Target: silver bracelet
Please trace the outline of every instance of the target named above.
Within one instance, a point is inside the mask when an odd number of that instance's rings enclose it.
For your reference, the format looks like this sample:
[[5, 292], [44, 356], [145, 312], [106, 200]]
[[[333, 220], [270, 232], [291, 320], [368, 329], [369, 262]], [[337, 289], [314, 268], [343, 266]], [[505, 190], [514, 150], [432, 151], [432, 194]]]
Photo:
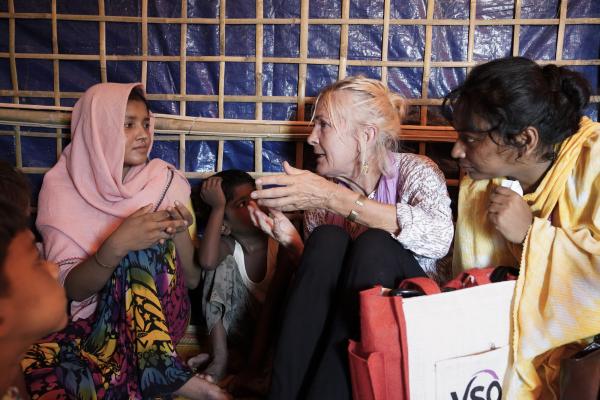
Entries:
[[97, 251], [94, 255], [94, 259], [97, 264], [102, 267], [106, 269], [113, 269], [117, 266], [111, 266], [103, 263], [99, 260], [98, 256], [98, 252]]

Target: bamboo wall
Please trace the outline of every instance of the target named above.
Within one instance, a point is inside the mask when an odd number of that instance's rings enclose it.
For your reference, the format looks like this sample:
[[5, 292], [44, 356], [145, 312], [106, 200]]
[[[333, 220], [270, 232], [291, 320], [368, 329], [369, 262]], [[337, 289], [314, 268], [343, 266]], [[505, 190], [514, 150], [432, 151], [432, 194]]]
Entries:
[[[175, 93], [149, 93], [149, 100], [177, 102], [179, 116], [159, 115], [157, 127], [157, 141], [178, 142], [178, 165], [189, 178], [201, 178], [222, 169], [224, 148], [229, 140], [251, 140], [254, 148], [254, 174], [263, 174], [263, 148], [265, 141], [296, 141], [293, 163], [300, 167], [304, 166], [305, 150], [302, 143], [309, 129], [306, 123], [315, 97], [307, 95], [307, 70], [316, 65], [337, 66], [337, 78], [344, 78], [353, 67], [370, 67], [376, 69], [383, 81], [389, 82], [393, 71], [399, 68], [413, 68], [422, 71], [420, 96], [408, 99], [412, 111], [409, 123], [404, 129], [407, 150], [429, 155], [438, 161], [449, 179], [449, 186], [456, 186], [459, 173], [447, 159], [450, 147], [455, 135], [450, 128], [439, 127], [438, 109], [442, 99], [429, 95], [433, 72], [445, 69], [468, 70], [479, 62], [474, 56], [474, 50], [484, 28], [502, 26], [512, 29], [509, 54], [519, 55], [525, 52], [520, 44], [521, 32], [526, 27], [536, 26], [556, 28], [555, 56], [538, 62], [592, 69], [597, 76], [600, 69], [600, 59], [574, 59], [565, 57], [565, 39], [570, 26], [600, 26], [599, 17], [569, 17], [569, 0], [557, 0], [556, 16], [549, 18], [522, 18], [523, 0], [514, 0], [511, 18], [485, 19], [477, 16], [478, 0], [468, 0], [468, 18], [438, 18], [435, 10], [445, 0], [424, 0], [425, 18], [393, 18], [392, 8], [403, 2], [381, 0], [382, 14], [371, 18], [351, 18], [351, 0], [341, 0], [339, 18], [310, 18], [311, 0], [299, 0], [299, 18], [264, 18], [264, 0], [255, 0], [255, 15], [250, 18], [227, 18], [227, 0], [221, 0], [216, 18], [188, 17], [188, 1], [178, 1], [179, 12], [177, 17], [149, 16], [149, 0], [140, 0], [141, 11], [139, 16], [107, 15], [105, 0], [99, 0], [97, 15], [59, 13], [59, 0], [50, 0], [50, 12], [18, 12], [18, 0], [0, 0], [0, 21], [8, 24], [8, 50], [0, 53], [0, 61], [9, 62], [10, 88], [0, 88], [0, 99], [11, 104], [0, 105], [0, 136], [14, 137], [15, 164], [29, 174], [42, 174], [50, 167], [31, 165], [23, 153], [23, 141], [32, 138], [52, 139], [57, 159], [68, 140], [69, 106], [82, 92], [61, 91], [61, 65], [67, 61], [87, 61], [100, 64], [99, 81], [106, 82], [108, 78], [107, 67], [115, 62], [132, 61], [141, 63], [141, 82], [148, 83], [150, 63], [177, 62], [179, 69], [179, 90]], [[98, 54], [74, 54], [60, 51], [60, 25], [68, 21], [92, 22], [97, 30]], [[399, 26], [415, 26], [426, 31], [422, 59], [390, 60], [391, 30]], [[51, 25], [51, 52], [37, 53], [17, 51], [16, 24], [24, 21], [49, 21]], [[298, 57], [282, 57], [266, 56], [264, 52], [265, 26], [289, 25], [299, 27]], [[457, 61], [439, 60], [432, 56], [432, 46], [438, 29], [458, 26], [466, 30], [466, 59]], [[270, 64], [296, 65], [298, 71], [296, 96], [268, 96], [263, 93], [264, 70]], [[121, 55], [107, 51], [107, 24], [137, 24], [141, 31], [141, 48], [139, 54]], [[19, 86], [19, 61], [34, 59], [52, 61], [52, 90], [26, 90]], [[368, 25], [381, 27], [379, 59], [354, 59], [349, 56], [350, 33], [354, 28]], [[196, 62], [218, 63], [218, 88], [215, 94], [187, 94], [188, 66]], [[339, 58], [315, 58], [309, 56], [310, 29], [315, 26], [339, 26]], [[179, 30], [179, 50], [177, 55], [157, 55], [149, 50], [148, 32], [152, 25], [176, 25]], [[226, 94], [227, 65], [236, 63], [254, 63], [254, 95]], [[219, 34], [218, 55], [189, 55], [187, 49], [188, 32], [198, 26], [214, 26]], [[186, 171], [186, 146], [195, 141], [217, 142], [216, 160], [212, 169], [200, 171]], [[252, 56], [231, 56], [226, 50], [227, 35], [237, 26], [254, 26], [255, 47]], [[263, 107], [273, 104], [295, 105], [295, 121], [263, 121]], [[225, 106], [230, 103], [250, 103], [254, 105], [254, 120], [245, 122], [226, 120]], [[188, 115], [188, 105], [195, 102], [216, 103], [216, 118], [208, 119]], [[578, 44], [600, 48], [600, 37], [595, 42]], [[597, 91], [592, 100], [597, 108], [600, 98]], [[1, 9], [4, 1], [6, 10]]]

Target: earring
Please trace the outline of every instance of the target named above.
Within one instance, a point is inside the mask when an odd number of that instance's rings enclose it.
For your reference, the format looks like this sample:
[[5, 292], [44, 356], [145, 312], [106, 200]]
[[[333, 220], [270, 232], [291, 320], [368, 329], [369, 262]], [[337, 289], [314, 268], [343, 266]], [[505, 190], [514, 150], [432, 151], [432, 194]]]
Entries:
[[362, 176], [367, 174], [369, 170], [369, 166], [368, 161], [365, 160], [362, 164], [361, 171]]

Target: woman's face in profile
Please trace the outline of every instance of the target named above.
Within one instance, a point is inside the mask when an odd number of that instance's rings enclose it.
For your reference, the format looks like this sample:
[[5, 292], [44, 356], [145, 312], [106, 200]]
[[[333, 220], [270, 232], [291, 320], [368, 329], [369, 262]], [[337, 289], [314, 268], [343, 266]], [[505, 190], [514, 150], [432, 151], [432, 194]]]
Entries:
[[335, 92], [331, 94], [329, 104], [336, 103], [342, 114], [338, 120], [340, 126], [333, 127], [331, 115], [321, 101], [317, 105], [313, 120], [313, 129], [306, 141], [312, 146], [316, 159], [316, 172], [320, 175], [330, 177], [342, 176], [352, 178], [357, 169], [358, 147], [353, 128], [347, 115], [352, 112], [353, 105], [350, 96]]
[[497, 138], [492, 139], [488, 133], [484, 132], [459, 132], [457, 140], [452, 149], [451, 156], [457, 160], [462, 170], [475, 180], [488, 179], [499, 177], [513, 176], [515, 162], [514, 161], [517, 156], [516, 151], [512, 146], [499, 144], [501, 139]]

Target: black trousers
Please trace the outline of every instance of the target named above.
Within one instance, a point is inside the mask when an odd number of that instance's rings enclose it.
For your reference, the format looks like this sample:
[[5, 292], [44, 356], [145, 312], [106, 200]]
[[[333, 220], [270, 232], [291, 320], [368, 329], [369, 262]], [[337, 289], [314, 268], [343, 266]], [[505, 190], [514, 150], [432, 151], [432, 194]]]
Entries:
[[353, 241], [343, 229], [337, 226], [326, 225], [316, 228], [306, 242], [303, 257], [291, 287], [274, 358], [272, 385], [269, 396], [269, 400], [322, 399], [344, 400], [352, 398], [347, 352], [348, 338], [359, 340], [359, 291], [380, 284], [386, 287], [393, 287], [405, 278], [421, 276], [425, 274], [411, 253], [384, 231], [376, 229], [369, 229]]

